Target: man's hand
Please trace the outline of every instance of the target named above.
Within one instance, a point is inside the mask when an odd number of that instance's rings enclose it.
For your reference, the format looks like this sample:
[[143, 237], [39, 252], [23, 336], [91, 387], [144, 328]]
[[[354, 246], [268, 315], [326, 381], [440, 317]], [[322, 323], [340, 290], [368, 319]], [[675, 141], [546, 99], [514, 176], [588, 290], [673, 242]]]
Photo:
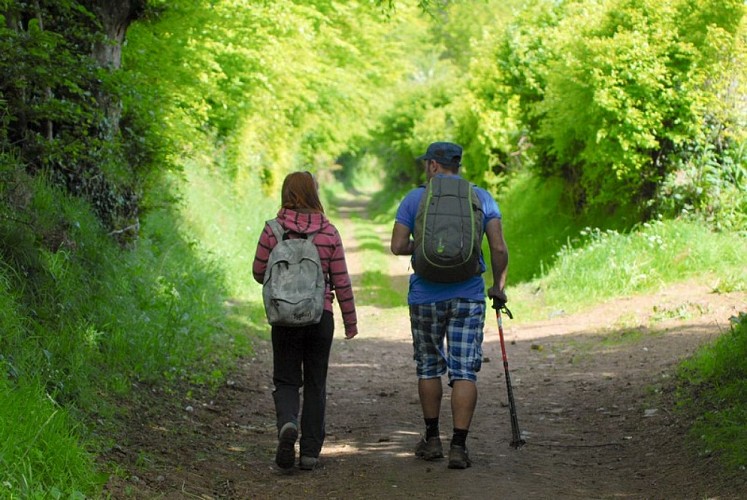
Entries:
[[488, 289], [488, 297], [495, 301], [495, 305], [499, 308], [506, 304], [508, 301], [505, 291], [494, 286]]

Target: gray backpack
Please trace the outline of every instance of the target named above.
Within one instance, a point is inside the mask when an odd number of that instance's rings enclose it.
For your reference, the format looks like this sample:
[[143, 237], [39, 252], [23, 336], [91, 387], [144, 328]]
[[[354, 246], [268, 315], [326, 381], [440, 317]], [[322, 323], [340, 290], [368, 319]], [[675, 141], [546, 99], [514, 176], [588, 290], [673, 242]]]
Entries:
[[320, 323], [324, 302], [325, 284], [319, 252], [313, 241], [316, 232], [304, 235], [300, 238], [290, 239], [285, 231], [275, 218], [267, 222], [277, 240], [277, 244], [270, 253], [263, 285], [263, 297], [265, 310], [269, 324], [275, 326], [303, 326]]
[[483, 232], [483, 213], [481, 203], [471, 184], [462, 178], [453, 176], [435, 176], [426, 185], [417, 213], [414, 229], [414, 249], [413, 268], [415, 273], [430, 281], [439, 282], [459, 282], [480, 274], [480, 261]]

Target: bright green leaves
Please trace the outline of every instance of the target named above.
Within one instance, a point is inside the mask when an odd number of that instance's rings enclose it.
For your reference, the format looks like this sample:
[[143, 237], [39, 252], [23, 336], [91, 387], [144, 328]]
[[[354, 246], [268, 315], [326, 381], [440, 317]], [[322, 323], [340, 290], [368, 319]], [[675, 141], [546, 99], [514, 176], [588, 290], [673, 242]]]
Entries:
[[[392, 28], [378, 9], [364, 2], [285, 2], [216, 2], [209, 9], [190, 2], [174, 2], [155, 24], [136, 26], [130, 33], [130, 45], [127, 50], [127, 68], [143, 72], [170, 100], [165, 116], [179, 144], [187, 150], [208, 151], [215, 139], [223, 146], [232, 172], [238, 175], [260, 175], [265, 185], [274, 190], [274, 180], [293, 168], [308, 168], [308, 164], [324, 163], [350, 149], [352, 140], [368, 133], [389, 97], [385, 90], [404, 72], [399, 55], [402, 48], [391, 41]], [[173, 34], [154, 48], [155, 33], [165, 31]], [[203, 144], [195, 143], [194, 131], [202, 133]]]
[[658, 171], [649, 169], [652, 154], [659, 149], [661, 140], [675, 143], [681, 133], [675, 123], [691, 123], [692, 117], [682, 113], [688, 109], [680, 102], [687, 94], [671, 90], [674, 76], [667, 66], [668, 50], [676, 44], [675, 33], [666, 26], [667, 11], [625, 6], [604, 15], [598, 25], [592, 21], [586, 11], [570, 13], [559, 26], [555, 50], [557, 54], [549, 66], [544, 98], [534, 109], [539, 112], [538, 136], [547, 139], [549, 153], [561, 170], [574, 167], [583, 171], [582, 184], [590, 201], [607, 204], [639, 194], [647, 183], [657, 181]]
[[[469, 82], [483, 143], [495, 148], [491, 154], [503, 166], [517, 149], [518, 138], [525, 136], [534, 147], [530, 151], [530, 164], [543, 175], [558, 175], [568, 180], [581, 205], [596, 206], [660, 203], [664, 183], [682, 169], [683, 161], [703, 167], [708, 160], [724, 166], [745, 141], [740, 132], [740, 107], [734, 99], [744, 93], [745, 69], [734, 62], [744, 60], [744, 7], [740, 1], [712, 2], [693, 0], [602, 0], [556, 3], [539, 0], [530, 3], [493, 46], [494, 63], [481, 61], [472, 66], [481, 70]], [[513, 134], [504, 130], [500, 135], [510, 141], [495, 141], [491, 134], [497, 127], [486, 127], [484, 121], [502, 120], [505, 128], [513, 128]]]

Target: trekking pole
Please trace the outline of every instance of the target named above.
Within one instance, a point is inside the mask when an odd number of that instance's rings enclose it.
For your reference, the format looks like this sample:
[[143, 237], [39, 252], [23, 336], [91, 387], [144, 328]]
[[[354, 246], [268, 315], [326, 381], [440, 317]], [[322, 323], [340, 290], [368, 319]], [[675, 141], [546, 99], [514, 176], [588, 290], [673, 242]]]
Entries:
[[509, 370], [504, 339], [501, 312], [502, 309], [510, 319], [514, 318], [505, 303], [499, 303], [493, 297], [493, 307], [496, 311], [503, 365], [505, 374], [508, 396], [512, 433], [512, 439], [510, 446], [517, 449], [524, 445], [525, 441], [521, 437], [516, 410]]

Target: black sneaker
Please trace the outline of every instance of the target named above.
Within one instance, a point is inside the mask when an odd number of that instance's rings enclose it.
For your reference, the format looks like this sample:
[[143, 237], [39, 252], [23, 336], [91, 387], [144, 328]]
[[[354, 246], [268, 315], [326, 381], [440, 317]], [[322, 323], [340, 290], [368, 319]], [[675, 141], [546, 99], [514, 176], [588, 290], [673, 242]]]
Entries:
[[448, 469], [465, 469], [471, 466], [472, 463], [469, 457], [466, 447], [462, 446], [454, 445], [450, 445], [449, 456]]
[[416, 448], [415, 453], [416, 456], [428, 461], [439, 459], [444, 457], [442, 443], [440, 437], [436, 436], [428, 439], [421, 438], [421, 439]]
[[292, 422], [289, 422], [283, 425], [279, 433], [279, 438], [276, 454], [275, 461], [278, 466], [283, 469], [288, 469], [293, 467], [295, 462], [295, 444], [298, 437], [298, 429], [296, 424]]
[[302, 470], [312, 470], [316, 469], [319, 465], [319, 460], [317, 457], [305, 456], [301, 455], [299, 462], [299, 468]]

